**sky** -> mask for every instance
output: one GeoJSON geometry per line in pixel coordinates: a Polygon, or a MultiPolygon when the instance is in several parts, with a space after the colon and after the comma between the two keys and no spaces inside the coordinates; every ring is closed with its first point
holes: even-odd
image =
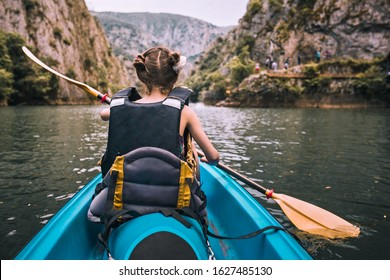
{"type": "Polygon", "coordinates": [[[86,3],[89,10],[100,12],[106,11],[119,12],[140,12],[163,13],[169,13],[185,15],[204,20],[218,26],[224,26],[237,25],[240,18],[245,14],[247,4],[249,0],[85,0],[86,3]]]}

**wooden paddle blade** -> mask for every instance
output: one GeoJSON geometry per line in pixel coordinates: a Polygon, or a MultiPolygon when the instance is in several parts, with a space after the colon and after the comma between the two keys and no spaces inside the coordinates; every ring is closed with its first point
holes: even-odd
{"type": "Polygon", "coordinates": [[[27,47],[23,46],[22,49],[23,51],[30,59],[43,68],[59,77],[60,77],[73,84],[87,92],[96,97],[100,99],[103,95],[103,94],[88,85],[70,78],[58,72],[47,65],[37,58],[27,47]]]}
{"type": "Polygon", "coordinates": [[[310,233],[324,236],[332,239],[337,238],[356,237],[360,234],[360,229],[350,223],[330,212],[312,204],[300,200],[283,194],[277,194],[273,193],[272,197],[279,205],[283,211],[293,224],[299,229],[310,233]]]}

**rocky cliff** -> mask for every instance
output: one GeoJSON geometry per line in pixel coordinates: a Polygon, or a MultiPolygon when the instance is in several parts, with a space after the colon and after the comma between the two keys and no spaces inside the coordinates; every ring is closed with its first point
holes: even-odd
{"type": "MultiPolygon", "coordinates": [[[[127,76],[119,61],[114,55],[102,29],[94,17],[90,14],[83,0],[1,0],[0,5],[0,29],[6,42],[16,34],[32,49],[36,52],[37,56],[43,60],[53,68],[62,73],[99,89],[104,92],[115,90],[127,84],[127,76]]],[[[46,103],[69,104],[91,103],[92,99],[82,91],[74,86],[67,83],[61,79],[59,83],[59,92],[53,95],[51,100],[46,99],[46,103]]],[[[8,97],[16,103],[25,101],[20,98],[12,99],[12,95],[22,94],[16,89],[12,89],[8,97]]],[[[8,69],[4,69],[14,76],[18,74],[8,69]]],[[[14,59],[9,49],[9,58],[14,59]]]]}
{"type": "Polygon", "coordinates": [[[240,27],[237,33],[242,37],[253,35],[253,46],[251,50],[252,58],[256,61],[264,62],[267,56],[273,56],[281,66],[286,58],[290,58],[292,65],[297,64],[297,57],[300,53],[302,63],[314,61],[316,50],[320,51],[322,56],[339,57],[361,59],[370,59],[388,54],[390,50],[390,2],[385,0],[374,0],[370,1],[352,0],[348,1],[332,0],[250,0],[248,6],[248,11],[241,21],[240,27]]]}
{"type": "MultiPolygon", "coordinates": [[[[323,0],[249,0],[247,11],[240,21],[239,26],[213,45],[198,62],[198,69],[188,82],[200,93],[202,97],[213,104],[228,97],[229,104],[250,104],[254,106],[264,106],[264,104],[254,102],[253,96],[258,96],[271,91],[267,88],[258,89],[259,81],[264,85],[277,83],[287,95],[292,87],[298,101],[301,93],[308,93],[314,79],[330,79],[336,75],[338,87],[333,83],[327,83],[326,92],[333,92],[341,87],[344,80],[349,102],[355,93],[364,88],[369,91],[374,82],[367,80],[373,78],[380,79],[380,86],[385,85],[386,73],[389,69],[390,37],[390,2],[382,0],[365,1],[355,0],[347,1],[323,0]],[[267,57],[276,62],[278,72],[282,70],[286,61],[290,72],[313,71],[312,75],[295,76],[290,73],[275,75],[271,78],[266,72],[257,74],[260,80],[256,82],[252,75],[247,82],[245,78],[255,73],[256,62],[264,70],[267,57]],[[299,84],[284,84],[283,81],[290,81],[292,77],[297,81],[301,79],[299,84]],[[352,65],[363,72],[350,72],[352,65]],[[304,67],[313,63],[316,65],[304,67]]],[[[285,106],[283,97],[279,101],[271,102],[267,106],[285,106]]],[[[316,98],[325,102],[330,99],[316,98]]]]}

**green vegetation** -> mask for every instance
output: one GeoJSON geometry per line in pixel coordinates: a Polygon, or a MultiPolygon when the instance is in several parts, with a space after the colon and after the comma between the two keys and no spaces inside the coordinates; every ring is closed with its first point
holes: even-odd
{"type": "Polygon", "coordinates": [[[37,17],[41,19],[44,19],[45,15],[44,11],[39,0],[22,0],[22,3],[24,7],[26,12],[29,16],[27,18],[27,22],[28,24],[27,29],[31,28],[32,22],[32,18],[37,17]]]}
{"type": "Polygon", "coordinates": [[[65,75],[70,78],[72,79],[76,79],[77,76],[75,70],[74,72],[74,68],[71,66],[67,71],[65,75]]]}
{"type": "Polygon", "coordinates": [[[53,30],[53,34],[54,38],[58,39],[56,40],[61,40],[62,38],[62,31],[59,27],[55,27],[53,30]]]}
{"type": "Polygon", "coordinates": [[[33,65],[24,54],[21,48],[25,43],[23,39],[18,35],[13,33],[7,33],[0,31],[0,82],[1,86],[0,91],[0,103],[14,105],[23,103],[28,104],[45,104],[56,98],[58,93],[58,79],[43,70],[37,66],[33,65]]]}
{"type": "Polygon", "coordinates": [[[247,77],[252,74],[255,66],[255,64],[250,58],[249,50],[252,43],[248,36],[241,44],[239,43],[236,48],[236,55],[230,58],[228,62],[222,67],[223,55],[220,51],[223,42],[212,51],[207,53],[203,58],[199,66],[199,71],[194,73],[186,82],[193,90],[195,94],[193,99],[213,103],[226,98],[226,91],[232,87],[236,87],[247,77]]]}
{"type": "Polygon", "coordinates": [[[306,77],[303,82],[303,93],[309,95],[315,93],[329,94],[331,85],[334,78],[344,79],[346,82],[348,79],[353,91],[356,96],[362,96],[369,100],[374,97],[389,103],[390,97],[385,94],[386,90],[386,79],[385,58],[377,58],[370,60],[346,58],[341,59],[325,60],[318,64],[304,64],[303,73],[306,77]]]}
{"type": "Polygon", "coordinates": [[[102,88],[107,89],[109,84],[108,78],[108,74],[106,68],[101,67],[97,67],[95,70],[97,71],[98,75],[98,88],[102,88]]]}
{"type": "Polygon", "coordinates": [[[371,60],[359,60],[342,58],[342,59],[325,61],[318,64],[310,64],[302,65],[302,73],[305,76],[298,77],[288,72],[279,72],[280,76],[272,76],[262,75],[257,78],[246,81],[246,85],[243,90],[235,91],[232,100],[240,100],[244,105],[264,107],[271,106],[294,106],[295,102],[302,102],[314,106],[321,106],[321,102],[329,102],[330,99],[335,104],[346,102],[347,107],[348,103],[359,102],[364,102],[363,106],[367,106],[367,103],[377,106],[390,106],[390,98],[388,81],[387,83],[386,70],[388,66],[388,61],[384,58],[378,58],[371,60]]]}
{"type": "Polygon", "coordinates": [[[321,93],[325,95],[329,94],[329,87],[332,81],[332,79],[331,78],[323,77],[316,76],[309,79],[304,79],[303,84],[303,93],[309,95],[318,94],[316,93],[321,93]]]}
{"type": "Polygon", "coordinates": [[[247,11],[243,18],[245,22],[250,22],[253,16],[258,13],[262,10],[262,4],[263,6],[262,0],[250,0],[249,2],[247,11]]]}
{"type": "Polygon", "coordinates": [[[388,92],[386,94],[386,80],[382,77],[377,77],[373,78],[367,77],[366,78],[362,78],[356,79],[353,83],[354,90],[357,95],[363,96],[370,100],[370,99],[374,98],[383,100],[384,101],[388,104],[390,104],[390,96],[388,92]]]}
{"type": "Polygon", "coordinates": [[[39,6],[39,1],[35,0],[22,0],[23,5],[26,10],[26,12],[30,12],[36,8],[40,7],[39,6]]]}
{"type": "Polygon", "coordinates": [[[309,78],[314,78],[319,75],[319,73],[318,68],[319,68],[317,64],[306,64],[303,69],[303,73],[309,78]]]}
{"type": "Polygon", "coordinates": [[[349,58],[343,58],[341,59],[325,60],[318,65],[318,71],[322,73],[328,72],[332,72],[341,71],[339,69],[343,69],[343,73],[349,73],[354,74],[358,73],[370,75],[381,72],[380,65],[384,58],[376,58],[372,60],[357,59],[349,58]]]}
{"type": "Polygon", "coordinates": [[[241,51],[239,55],[232,58],[227,65],[231,70],[230,79],[232,83],[232,85],[237,86],[247,77],[254,72],[253,71],[255,64],[250,58],[249,53],[249,46],[245,46],[241,51]]]}
{"type": "Polygon", "coordinates": [[[283,7],[284,1],[282,0],[269,0],[269,4],[271,8],[272,6],[275,10],[279,11],[283,9],[283,7]]]}
{"type": "Polygon", "coordinates": [[[287,23],[283,21],[282,21],[275,27],[276,37],[277,35],[276,39],[278,42],[283,43],[287,41],[289,39],[290,35],[289,27],[287,23]]]}
{"type": "Polygon", "coordinates": [[[92,70],[94,65],[95,65],[94,61],[87,57],[88,58],[85,58],[83,62],[83,66],[86,71],[90,71],[92,70]]]}
{"type": "Polygon", "coordinates": [[[13,74],[4,69],[0,69],[0,82],[1,86],[0,95],[0,102],[7,99],[14,91],[13,87],[12,87],[14,79],[13,78],[13,74]]]}
{"type": "Polygon", "coordinates": [[[251,35],[244,35],[242,39],[238,41],[236,49],[236,54],[238,55],[244,51],[245,51],[244,48],[248,48],[247,49],[250,53],[255,44],[255,38],[251,35]]]}

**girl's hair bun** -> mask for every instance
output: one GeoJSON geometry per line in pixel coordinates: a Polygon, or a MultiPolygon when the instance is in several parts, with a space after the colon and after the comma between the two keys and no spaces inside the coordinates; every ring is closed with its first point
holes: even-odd
{"type": "Polygon", "coordinates": [[[180,60],[180,55],[178,53],[174,52],[173,52],[169,54],[169,64],[172,66],[177,65],[180,60]]]}
{"type": "Polygon", "coordinates": [[[142,54],[138,54],[135,58],[133,64],[135,67],[141,69],[145,69],[145,58],[142,54]]]}

